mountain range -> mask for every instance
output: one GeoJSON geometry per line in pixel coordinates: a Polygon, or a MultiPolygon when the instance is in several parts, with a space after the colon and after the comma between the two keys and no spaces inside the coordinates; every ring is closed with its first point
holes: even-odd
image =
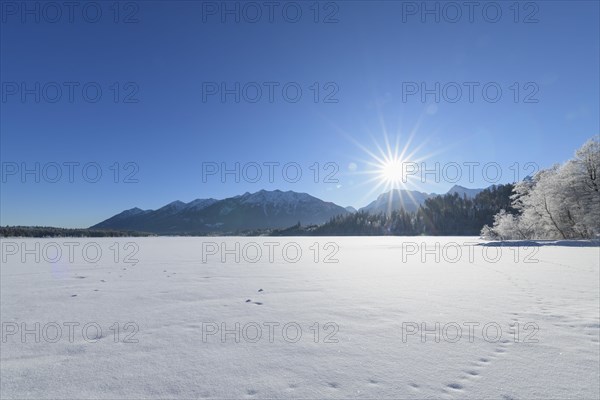
{"type": "MultiPolygon", "coordinates": [[[[357,211],[352,207],[343,207],[317,198],[305,193],[275,190],[271,191],[261,190],[254,193],[248,193],[220,200],[211,198],[194,200],[188,203],[174,201],[156,210],[143,210],[137,207],[123,211],[91,227],[93,229],[129,230],[162,234],[203,234],[274,228],[286,228],[298,223],[302,225],[321,224],[338,215],[345,215],[357,211]]],[[[376,200],[359,210],[371,213],[388,212],[403,208],[407,211],[414,211],[429,198],[438,195],[406,190],[393,190],[379,196],[376,200]]],[[[460,196],[473,197],[484,189],[470,189],[455,185],[446,193],[456,193],[460,196]]]]}
{"type": "Polygon", "coordinates": [[[303,225],[324,223],[332,217],[350,213],[346,209],[333,203],[324,201],[305,193],[261,190],[255,193],[247,193],[222,200],[208,199],[198,199],[188,203],[177,201],[168,204],[156,210],[143,210],[136,208],[126,210],[90,228],[93,229],[104,229],[131,230],[164,234],[174,234],[183,233],[198,234],[214,232],[233,232],[251,229],[282,228],[291,226],[299,222],[303,225]]]}
{"type": "MultiPolygon", "coordinates": [[[[389,213],[392,211],[402,209],[409,212],[417,211],[420,206],[428,199],[439,195],[440,194],[430,193],[400,189],[393,190],[379,195],[378,198],[366,206],[359,210],[373,214],[382,213],[389,213]]],[[[457,194],[461,197],[473,198],[485,189],[470,189],[459,185],[455,185],[445,194],[457,194]]]]}

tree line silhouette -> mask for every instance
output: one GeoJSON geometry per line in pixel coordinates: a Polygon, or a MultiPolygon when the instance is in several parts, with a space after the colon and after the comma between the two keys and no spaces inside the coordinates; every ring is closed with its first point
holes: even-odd
{"type": "Polygon", "coordinates": [[[425,200],[424,204],[415,212],[408,212],[404,210],[394,210],[389,213],[372,214],[362,211],[347,215],[340,215],[332,218],[325,224],[318,226],[301,226],[300,223],[290,228],[272,231],[273,236],[293,236],[298,235],[313,236],[365,236],[394,235],[405,236],[428,235],[434,236],[473,235],[479,235],[483,226],[493,223],[495,215],[503,210],[509,213],[517,213],[510,203],[514,184],[507,184],[489,187],[472,198],[455,193],[436,196],[425,200]]]}

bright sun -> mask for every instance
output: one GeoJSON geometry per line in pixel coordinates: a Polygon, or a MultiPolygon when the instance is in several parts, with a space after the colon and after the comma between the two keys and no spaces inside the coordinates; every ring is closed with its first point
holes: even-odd
{"type": "Polygon", "coordinates": [[[390,159],[386,159],[383,163],[381,163],[379,174],[382,181],[389,187],[396,187],[402,186],[402,183],[405,183],[404,176],[403,178],[404,172],[403,163],[401,159],[395,157],[390,159]]]}
{"type": "Polygon", "coordinates": [[[388,194],[388,211],[397,206],[398,202],[418,204],[413,195],[413,191],[423,191],[422,183],[426,183],[419,174],[425,161],[438,153],[434,152],[422,153],[423,149],[428,147],[429,139],[418,132],[422,117],[416,121],[416,125],[411,129],[404,132],[399,127],[394,135],[389,135],[382,117],[380,115],[381,131],[383,138],[383,143],[379,142],[370,134],[374,147],[368,147],[364,144],[350,137],[354,144],[365,152],[368,158],[361,160],[364,165],[359,167],[357,163],[348,164],[352,175],[366,175],[367,177],[360,185],[371,186],[364,194],[363,200],[372,199],[373,193],[378,195],[377,201],[384,200],[381,195],[388,194]],[[419,143],[413,143],[414,137],[419,137],[419,143]]]}
{"type": "Polygon", "coordinates": [[[388,193],[390,197],[388,201],[391,208],[397,190],[405,190],[409,199],[403,198],[402,201],[415,202],[410,191],[417,190],[421,191],[420,180],[417,173],[419,164],[429,158],[433,154],[417,155],[426,145],[426,141],[423,141],[416,146],[411,146],[413,139],[416,135],[417,128],[413,129],[402,141],[399,132],[392,140],[383,127],[383,141],[382,145],[373,139],[375,149],[371,149],[356,141],[354,142],[370,157],[364,161],[366,168],[356,173],[365,174],[370,177],[364,181],[364,185],[374,185],[365,194],[365,198],[369,198],[374,193],[380,194],[388,193]]]}

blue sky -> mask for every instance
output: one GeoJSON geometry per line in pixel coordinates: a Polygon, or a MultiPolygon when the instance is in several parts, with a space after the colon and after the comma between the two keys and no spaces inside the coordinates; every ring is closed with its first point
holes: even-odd
{"type": "Polygon", "coordinates": [[[460,18],[442,3],[427,2],[431,8],[440,7],[439,23],[433,14],[421,14],[421,2],[356,1],[320,2],[282,2],[270,21],[265,2],[257,2],[263,17],[252,23],[256,10],[228,1],[231,10],[239,6],[239,23],[235,14],[221,14],[223,2],[161,1],[122,2],[117,15],[112,2],[99,1],[101,16],[93,23],[96,9],[82,2],[72,11],[60,9],[62,17],[53,23],[57,10],[33,8],[23,15],[20,2],[3,2],[0,33],[2,94],[0,120],[3,175],[0,212],[2,225],[47,225],[85,228],[129,207],[157,208],[173,200],[191,201],[196,198],[222,198],[263,189],[298,190],[344,206],[363,207],[383,191],[373,170],[378,146],[385,148],[385,139],[407,150],[402,163],[425,162],[426,168],[459,164],[464,178],[454,183],[441,174],[425,176],[426,182],[410,181],[410,189],[440,193],[457,183],[469,187],[485,187],[492,183],[483,176],[482,165],[497,162],[503,174],[498,183],[514,181],[516,162],[522,179],[528,161],[542,168],[567,159],[588,138],[599,133],[599,3],[595,1],[542,1],[517,4],[502,1],[474,10],[472,22],[465,7],[460,18]],[[228,175],[225,182],[213,174],[203,179],[203,162],[234,168],[236,162],[254,177],[253,163],[262,164],[263,178],[257,182],[228,175]],[[283,179],[281,166],[291,163],[302,170],[299,182],[283,179]],[[221,99],[221,85],[232,92],[239,82],[239,103],[231,92],[221,99]],[[40,182],[33,173],[21,177],[22,167],[35,169],[39,162],[40,182]],[[324,182],[325,175],[337,169],[336,182],[324,182]],[[477,163],[470,183],[466,163],[477,163]],[[61,166],[62,178],[53,183],[57,164],[61,166]],[[267,177],[271,161],[275,172],[272,184],[267,177]],[[129,172],[137,182],[123,183],[129,172]],[[474,87],[472,102],[465,82],[474,87]],[[433,92],[421,98],[421,86],[433,92]],[[497,87],[503,96],[492,103],[497,87]],[[314,183],[315,162],[321,172],[314,183]],[[98,166],[103,176],[93,183],[98,166]],[[75,172],[70,183],[68,162],[75,172]],[[298,87],[303,94],[293,103],[298,87]],[[497,8],[503,14],[493,23],[497,8]],[[97,87],[103,95],[94,102],[97,87]],[[82,166],[89,166],[84,180],[82,166]],[[293,23],[298,8],[302,15],[293,23]]]}

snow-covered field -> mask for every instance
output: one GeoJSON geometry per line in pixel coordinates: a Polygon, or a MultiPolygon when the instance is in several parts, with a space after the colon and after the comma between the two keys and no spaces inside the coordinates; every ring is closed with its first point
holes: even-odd
{"type": "Polygon", "coordinates": [[[598,399],[600,391],[600,251],[598,246],[487,247],[471,244],[458,246],[452,243],[479,242],[477,238],[204,238],[2,239],[1,292],[1,317],[2,325],[0,398],[104,399],[183,398],[424,399],[598,399]],[[103,254],[95,264],[97,250],[103,254]]]}

